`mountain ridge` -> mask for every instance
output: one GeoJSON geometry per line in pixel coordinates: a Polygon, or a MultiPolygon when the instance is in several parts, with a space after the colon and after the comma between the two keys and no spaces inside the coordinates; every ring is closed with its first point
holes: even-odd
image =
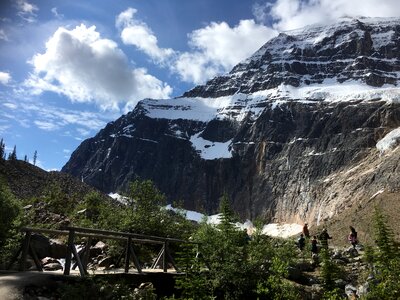
{"type": "Polygon", "coordinates": [[[398,87],[400,64],[400,18],[370,21],[346,21],[331,27],[322,27],[329,31],[309,33],[310,42],[300,41],[287,33],[282,34],[266,43],[256,54],[239,64],[228,74],[214,78],[204,85],[197,87],[177,98],[159,100],[149,99],[141,100],[134,110],[110,123],[94,137],[86,140],[76,149],[62,170],[80,178],[107,193],[125,189],[130,181],[137,177],[153,180],[170,201],[183,200],[186,208],[211,214],[217,211],[220,197],[227,192],[235,210],[244,218],[252,219],[261,216],[271,221],[308,221],[316,224],[335,215],[350,202],[362,201],[383,188],[397,191],[399,186],[391,176],[400,172],[395,163],[398,159],[398,137],[394,135],[391,147],[377,148],[377,143],[400,126],[400,91],[398,87]],[[365,168],[359,182],[349,179],[350,170],[356,168],[359,163],[365,168]],[[368,162],[382,161],[381,165],[368,172],[368,162]],[[322,54],[331,55],[328,64],[322,54]],[[379,49],[374,49],[374,41],[379,41],[379,49]],[[297,57],[306,58],[299,62],[292,59],[297,57]],[[393,161],[385,163],[389,153],[393,161]],[[349,188],[346,182],[354,182],[349,188]],[[382,174],[378,180],[376,173],[382,174]]]}

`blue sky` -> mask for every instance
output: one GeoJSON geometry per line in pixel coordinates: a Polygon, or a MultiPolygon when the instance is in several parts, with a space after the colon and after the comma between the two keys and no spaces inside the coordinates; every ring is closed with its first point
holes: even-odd
{"type": "Polygon", "coordinates": [[[66,163],[72,153],[83,140],[95,135],[107,122],[114,120],[134,107],[138,101],[144,98],[168,98],[178,96],[189,89],[231,69],[235,64],[248,57],[278,32],[297,28],[318,22],[329,22],[343,16],[400,16],[400,9],[397,0],[312,1],[294,0],[152,0],[108,1],[2,0],[0,6],[0,137],[4,139],[9,152],[16,144],[18,158],[22,159],[26,154],[31,161],[34,151],[38,152],[38,165],[46,170],[59,169],[66,163]]]}

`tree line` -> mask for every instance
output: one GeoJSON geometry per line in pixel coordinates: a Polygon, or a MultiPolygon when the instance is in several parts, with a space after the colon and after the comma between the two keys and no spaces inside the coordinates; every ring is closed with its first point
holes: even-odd
{"type": "MultiPolygon", "coordinates": [[[[2,138],[0,141],[0,160],[17,160],[17,149],[15,144],[13,148],[13,150],[12,151],[8,153],[8,157],[6,151],[6,147],[5,143],[2,138]]],[[[36,166],[37,160],[38,155],[37,150],[35,150],[32,159],[32,164],[36,166]]],[[[27,155],[24,155],[24,161],[29,163],[29,159],[27,155]]]]}

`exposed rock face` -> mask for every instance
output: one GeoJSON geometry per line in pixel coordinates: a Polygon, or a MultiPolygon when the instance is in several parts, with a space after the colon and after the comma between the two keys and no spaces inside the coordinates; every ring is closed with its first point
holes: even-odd
{"type": "Polygon", "coordinates": [[[400,49],[400,24],[398,19],[351,19],[342,21],[329,27],[325,26],[313,26],[280,34],[268,42],[250,58],[239,64],[228,74],[210,80],[206,85],[197,87],[184,94],[188,96],[216,97],[238,93],[252,93],[263,90],[275,88],[281,84],[285,84],[297,87],[301,85],[319,84],[328,79],[343,82],[350,79],[357,79],[370,85],[379,87],[386,83],[396,84],[398,79],[396,72],[400,71],[399,53],[400,49]]]}
{"type": "Polygon", "coordinates": [[[170,200],[184,200],[186,208],[215,213],[219,204],[219,199],[225,192],[229,195],[235,209],[244,219],[262,215],[274,221],[301,221],[318,222],[363,199],[367,199],[380,190],[400,191],[400,152],[396,142],[382,154],[375,146],[387,133],[400,126],[400,92],[398,87],[400,66],[400,19],[362,19],[345,21],[331,26],[317,26],[282,34],[268,42],[250,58],[236,66],[229,74],[215,78],[203,86],[196,87],[180,98],[164,100],[144,100],[130,113],[109,124],[94,137],[83,142],[73,154],[63,170],[106,192],[122,191],[135,176],[152,179],[170,200]]]}

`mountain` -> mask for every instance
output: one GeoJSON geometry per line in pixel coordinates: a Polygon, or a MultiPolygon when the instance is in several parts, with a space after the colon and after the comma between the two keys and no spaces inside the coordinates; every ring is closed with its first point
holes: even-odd
{"type": "Polygon", "coordinates": [[[77,177],[107,193],[125,190],[130,181],[137,177],[153,180],[169,200],[183,200],[186,208],[211,214],[217,211],[220,197],[225,193],[230,197],[234,209],[244,218],[264,217],[269,221],[299,222],[306,221],[316,224],[333,217],[349,208],[366,203],[378,193],[389,192],[399,196],[400,186],[400,90],[398,86],[400,78],[400,18],[361,18],[357,19],[342,19],[336,24],[312,26],[282,33],[269,41],[252,56],[235,66],[230,73],[214,78],[204,85],[198,86],[176,98],[159,100],[147,99],[140,101],[134,110],[107,125],[95,137],[85,140],[74,152],[62,171],[77,177]]]}

